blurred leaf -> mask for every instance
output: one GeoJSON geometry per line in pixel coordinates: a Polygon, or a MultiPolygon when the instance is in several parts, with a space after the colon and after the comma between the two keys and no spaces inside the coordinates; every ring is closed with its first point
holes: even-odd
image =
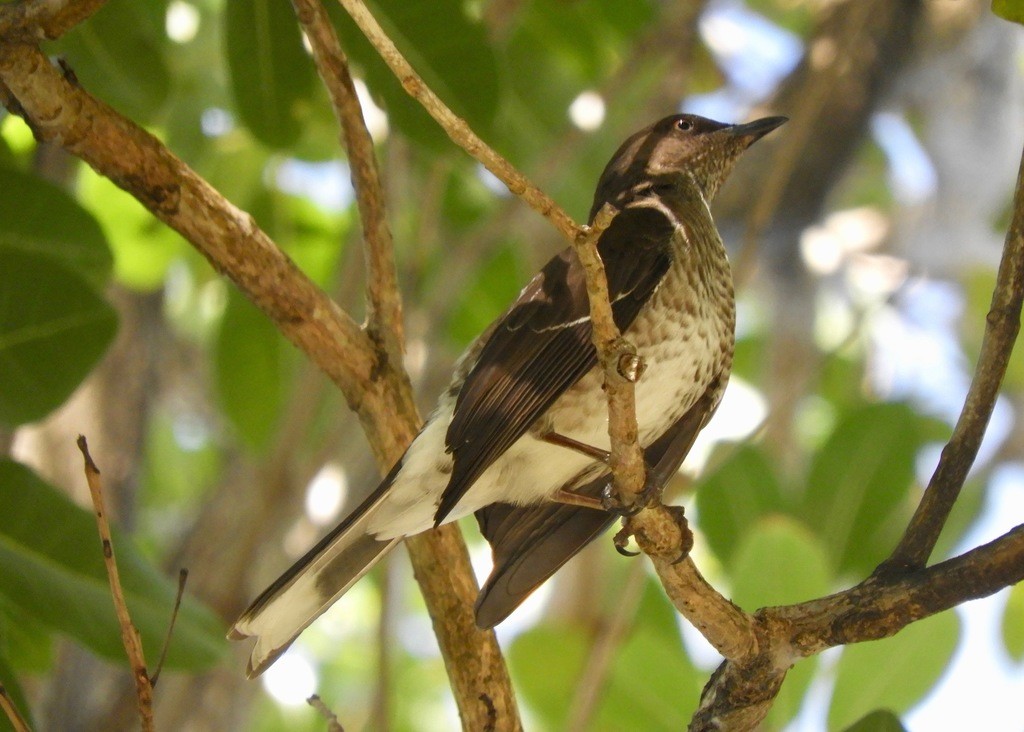
{"type": "MultiPolygon", "coordinates": [[[[435,0],[431,2],[411,2],[407,0],[376,0],[367,3],[373,15],[409,61],[415,71],[451,109],[485,139],[490,139],[502,84],[495,57],[482,24],[467,15],[465,4],[459,0],[435,0]]],[[[412,100],[351,19],[335,2],[327,5],[344,47],[374,97],[386,110],[390,124],[417,143],[437,149],[450,150],[452,145],[442,131],[417,102],[412,100]]]]}
{"type": "Polygon", "coordinates": [[[163,282],[170,264],[187,250],[185,239],[151,215],[135,198],[118,188],[108,179],[97,174],[90,169],[84,169],[79,187],[81,199],[97,217],[108,237],[114,260],[114,276],[122,285],[141,290],[157,289],[163,282]]]}
{"type": "Polygon", "coordinates": [[[743,533],[731,562],[732,600],[749,612],[762,607],[797,603],[827,594],[831,588],[828,557],[820,539],[799,522],[781,515],[769,515],[761,518],[743,533]]]}
{"type": "Polygon", "coordinates": [[[99,288],[105,285],[111,271],[113,259],[102,230],[94,218],[63,190],[35,176],[0,166],[0,189],[5,193],[0,198],[0,248],[18,249],[28,254],[48,256],[87,279],[93,286],[99,288]]]}
{"type": "Polygon", "coordinates": [[[654,19],[653,4],[648,1],[622,3],[615,0],[590,0],[586,2],[536,2],[527,4],[522,10],[505,49],[510,81],[521,100],[525,111],[541,129],[551,130],[566,125],[568,106],[581,91],[594,86],[622,63],[629,52],[628,43],[654,19]]]}
{"type": "Polygon", "coordinates": [[[948,611],[909,625],[892,638],[845,646],[836,667],[836,679],[828,717],[829,729],[846,727],[875,709],[886,708],[902,714],[924,696],[941,676],[952,657],[960,636],[960,622],[955,612],[948,611]]]}
{"type": "Polygon", "coordinates": [[[898,539],[905,524],[904,517],[907,500],[914,476],[914,461],[922,440],[922,420],[906,404],[870,404],[842,416],[827,443],[813,457],[799,514],[826,543],[839,571],[868,572],[887,555],[898,539]]]}
{"type": "MultiPolygon", "coordinates": [[[[608,668],[608,673],[590,729],[599,730],[633,729],[641,719],[645,730],[677,730],[683,728],[697,703],[704,678],[694,667],[685,652],[674,612],[656,582],[647,581],[635,621],[608,668]]],[[[536,627],[517,637],[509,650],[509,659],[517,684],[529,706],[551,730],[564,728],[569,708],[591,650],[592,637],[578,626],[549,624],[536,627]]]]}
{"type": "MultiPolygon", "coordinates": [[[[21,464],[0,459],[0,543],[0,591],[9,602],[51,629],[69,634],[101,656],[122,663],[126,662],[92,512],[79,508],[21,464]]],[[[147,657],[155,660],[165,637],[177,587],[142,558],[127,537],[115,531],[114,544],[121,579],[133,622],[140,632],[147,657]]],[[[226,648],[221,624],[210,612],[191,599],[184,598],[166,661],[169,668],[198,670],[212,666],[226,648]]]]}
{"type": "Polygon", "coordinates": [[[567,720],[568,707],[589,652],[590,639],[581,626],[546,624],[536,626],[515,638],[508,650],[508,661],[518,690],[533,712],[551,729],[563,729],[567,720]]]}
{"type": "Polygon", "coordinates": [[[748,444],[736,446],[729,444],[719,449],[729,451],[729,458],[700,480],[696,490],[699,527],[716,555],[726,564],[731,563],[739,544],[762,516],[775,512],[783,512],[785,503],[780,484],[768,459],[758,447],[748,444]]]}
{"type": "Polygon", "coordinates": [[[231,288],[217,341],[215,353],[218,393],[225,412],[240,435],[251,448],[258,451],[263,449],[274,432],[284,401],[284,370],[282,362],[282,337],[266,316],[235,290],[231,288]]]}
{"type": "Polygon", "coordinates": [[[0,654],[23,673],[42,673],[51,667],[53,659],[53,647],[51,634],[45,626],[13,604],[0,593],[0,654]]]}
{"type": "Polygon", "coordinates": [[[302,45],[301,35],[291,4],[278,0],[233,0],[226,4],[224,18],[224,42],[235,102],[241,119],[260,141],[273,148],[285,148],[297,142],[302,130],[303,120],[310,110],[310,100],[316,81],[312,62],[302,45]]]}
{"type": "Polygon", "coordinates": [[[747,4],[750,9],[765,16],[775,24],[784,29],[804,37],[808,36],[813,29],[816,15],[812,7],[806,3],[798,2],[778,2],[778,0],[748,0],[747,4]]]}
{"type": "Polygon", "coordinates": [[[463,346],[478,335],[509,306],[526,283],[527,279],[520,262],[517,248],[512,244],[506,244],[497,251],[493,257],[476,270],[476,279],[465,287],[448,321],[448,334],[456,345],[463,346]]]}
{"type": "Polygon", "coordinates": [[[171,85],[170,74],[162,47],[165,2],[122,1],[111,4],[71,30],[57,44],[59,51],[67,60],[82,86],[123,114],[138,122],[145,123],[154,121],[167,99],[171,85]]]}
{"type": "Polygon", "coordinates": [[[1024,2],[1021,0],[992,0],[992,11],[997,15],[1007,20],[1024,25],[1024,2]]]}
{"type": "Polygon", "coordinates": [[[149,420],[144,452],[145,465],[143,482],[146,508],[166,518],[167,512],[193,506],[218,479],[223,455],[209,433],[210,429],[201,416],[170,411],[165,407],[158,407],[149,420]]]}
{"type": "MultiPolygon", "coordinates": [[[[30,729],[34,728],[30,709],[13,668],[6,658],[0,643],[0,683],[4,688],[21,716],[29,726],[30,729]]],[[[0,732],[13,732],[14,727],[6,714],[0,712],[0,732]]]]}
{"type": "Polygon", "coordinates": [[[610,667],[610,673],[592,728],[596,730],[621,730],[635,727],[640,719],[645,730],[677,730],[685,728],[691,714],[697,706],[701,690],[706,679],[705,674],[698,672],[686,654],[678,624],[678,616],[668,601],[659,583],[650,578],[646,584],[632,629],[610,667]]]}
{"type": "MultiPolygon", "coordinates": [[[[790,604],[825,595],[831,588],[828,556],[819,539],[802,524],[789,517],[776,514],[764,516],[744,532],[731,562],[732,600],[747,611],[767,606],[790,604]]],[[[798,713],[818,666],[817,658],[801,659],[788,673],[766,721],[767,729],[782,729],[798,713]]]]}
{"type": "Polygon", "coordinates": [[[1024,583],[1018,583],[1010,589],[1002,620],[1002,634],[1003,642],[1008,654],[1017,662],[1024,661],[1024,583]]]}
{"type": "Polygon", "coordinates": [[[248,204],[248,209],[260,225],[285,251],[295,262],[304,273],[322,287],[328,287],[332,281],[351,223],[351,216],[347,211],[339,214],[329,214],[306,198],[274,190],[262,189],[248,204]]]}
{"type": "Polygon", "coordinates": [[[905,729],[897,715],[890,711],[879,709],[871,712],[853,724],[846,728],[845,732],[905,732],[905,729]]]}
{"type": "Polygon", "coordinates": [[[20,250],[0,248],[0,356],[0,423],[10,427],[42,418],[67,398],[100,358],[113,338],[117,324],[115,312],[78,274],[57,264],[47,256],[28,254],[20,250]]]}

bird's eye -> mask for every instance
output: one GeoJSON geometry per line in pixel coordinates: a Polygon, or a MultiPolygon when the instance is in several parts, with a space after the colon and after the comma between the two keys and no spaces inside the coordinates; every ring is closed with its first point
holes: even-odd
{"type": "Polygon", "coordinates": [[[683,118],[676,121],[676,127],[680,130],[686,132],[693,130],[693,123],[687,119],[683,118]]]}

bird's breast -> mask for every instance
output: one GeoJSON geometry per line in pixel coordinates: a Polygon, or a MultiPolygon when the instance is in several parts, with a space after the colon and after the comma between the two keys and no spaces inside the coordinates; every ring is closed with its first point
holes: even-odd
{"type": "MultiPolygon", "coordinates": [[[[717,256],[694,257],[693,252],[677,251],[677,257],[661,283],[624,334],[644,360],[645,370],[635,387],[640,444],[647,446],[687,411],[719,376],[727,377],[732,365],[735,317],[731,275],[724,251],[717,256]]],[[[558,400],[541,421],[544,427],[596,446],[607,447],[607,401],[602,389],[603,375],[599,367],[592,370],[558,400]]]]}

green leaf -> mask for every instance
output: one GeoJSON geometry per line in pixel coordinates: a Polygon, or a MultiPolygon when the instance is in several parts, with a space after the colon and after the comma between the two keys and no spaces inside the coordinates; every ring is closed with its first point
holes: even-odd
{"type": "MultiPolygon", "coordinates": [[[[0,594],[11,604],[53,630],[67,633],[103,657],[122,662],[126,662],[93,515],[77,506],[21,464],[0,459],[0,548],[0,594]]],[[[132,618],[141,635],[147,658],[155,661],[166,634],[177,586],[144,560],[125,535],[116,532],[113,537],[119,572],[132,618]]],[[[221,624],[208,610],[185,597],[175,628],[167,659],[168,667],[196,670],[213,666],[225,648],[221,624]]]]}
{"type": "MultiPolygon", "coordinates": [[[[789,517],[773,514],[761,518],[743,533],[731,562],[732,600],[749,612],[761,607],[795,603],[828,594],[831,586],[830,562],[820,540],[801,523],[789,517]]],[[[798,713],[818,666],[816,657],[799,661],[789,672],[767,718],[766,729],[782,729],[798,713]]]]}
{"type": "Polygon", "coordinates": [[[649,580],[646,586],[633,628],[611,665],[608,681],[592,727],[597,730],[621,730],[635,728],[637,721],[642,719],[644,730],[679,730],[685,728],[691,714],[697,706],[706,675],[697,671],[684,649],[675,611],[668,602],[659,583],[649,580]]]}
{"type": "MultiPolygon", "coordinates": [[[[657,583],[649,581],[629,633],[608,666],[608,673],[590,729],[611,731],[634,728],[640,719],[644,730],[677,730],[684,727],[689,716],[696,707],[704,680],[686,655],[674,613],[657,583]]],[[[564,728],[571,703],[591,650],[592,637],[578,625],[550,624],[536,627],[517,637],[509,650],[509,660],[519,689],[532,710],[551,730],[564,728]]]]}
{"type": "Polygon", "coordinates": [[[48,257],[28,254],[19,250],[0,248],[0,385],[0,423],[10,427],[42,418],[66,399],[96,363],[111,341],[116,330],[116,315],[112,308],[76,273],[57,264],[48,257]]]}
{"type": "Polygon", "coordinates": [[[11,664],[23,672],[36,673],[43,673],[51,667],[53,659],[53,650],[52,635],[45,626],[0,595],[0,654],[6,657],[11,664]]]}
{"type": "Polygon", "coordinates": [[[853,724],[846,728],[845,732],[905,732],[905,728],[897,715],[890,711],[879,709],[871,712],[853,724]]]}
{"type": "Polygon", "coordinates": [[[760,449],[750,444],[728,445],[720,448],[731,452],[726,460],[699,481],[696,492],[697,500],[698,524],[716,555],[725,563],[731,562],[739,543],[763,515],[784,510],[784,501],[780,484],[768,459],[760,449]]]}
{"type": "Polygon", "coordinates": [[[81,176],[79,188],[82,201],[96,216],[107,235],[114,261],[114,276],[120,283],[138,290],[154,290],[162,285],[171,262],[188,249],[181,236],[158,220],[133,197],[115,186],[111,181],[86,168],[81,176]]]}
{"type": "Polygon", "coordinates": [[[992,11],[997,15],[1007,20],[1024,25],[1024,2],[1021,0],[992,0],[992,11]]]}
{"type": "Polygon", "coordinates": [[[813,457],[799,516],[824,539],[838,570],[859,573],[868,572],[888,555],[898,539],[908,517],[907,501],[914,477],[914,462],[923,437],[923,421],[906,404],[871,404],[843,415],[829,439],[813,457]]]}
{"type": "Polygon", "coordinates": [[[959,640],[960,622],[955,612],[947,611],[910,625],[892,638],[846,646],[836,666],[836,680],[828,716],[829,729],[846,727],[875,709],[886,708],[902,714],[927,694],[948,665],[959,640]]]}
{"type": "MultiPolygon", "coordinates": [[[[479,21],[470,19],[462,0],[435,0],[431,2],[410,2],[406,0],[377,0],[368,4],[372,13],[420,76],[456,114],[466,120],[475,131],[486,139],[490,139],[502,84],[493,50],[488,42],[485,28],[479,21]]],[[[390,123],[417,143],[439,149],[450,149],[451,144],[437,125],[417,102],[413,101],[349,17],[336,3],[328,3],[328,8],[346,51],[365,80],[372,94],[387,111],[390,123]]]]}
{"type": "Polygon", "coordinates": [[[255,450],[261,450],[273,434],[284,400],[282,352],[282,337],[266,316],[232,288],[229,295],[216,345],[216,367],[218,392],[224,411],[247,444],[255,450]]]}
{"type": "Polygon", "coordinates": [[[499,315],[508,307],[526,281],[516,247],[510,244],[504,246],[488,261],[478,268],[475,281],[469,283],[461,295],[448,322],[448,332],[454,343],[461,347],[467,344],[480,333],[499,315]]]}
{"type": "Polygon", "coordinates": [[[564,728],[568,712],[568,706],[589,651],[589,638],[581,626],[545,624],[539,625],[516,637],[509,649],[508,659],[518,690],[531,709],[550,729],[564,728]]]}
{"type": "Polygon", "coordinates": [[[1004,612],[1002,622],[1002,635],[1004,646],[1011,657],[1018,662],[1024,661],[1024,583],[1019,583],[1010,589],[1008,600],[1004,612]]]}
{"type": "Polygon", "coordinates": [[[302,45],[301,35],[290,3],[279,0],[233,0],[226,5],[224,17],[224,40],[234,98],[241,118],[257,139],[273,148],[284,148],[296,143],[302,131],[303,121],[310,111],[310,101],[316,82],[312,62],[302,45]]]}
{"type": "Polygon", "coordinates": [[[171,85],[170,72],[165,59],[163,45],[165,3],[134,1],[113,3],[74,28],[59,41],[58,48],[82,85],[92,93],[132,119],[144,123],[155,120],[167,99],[171,85]]]}
{"type": "Polygon", "coordinates": [[[762,518],[744,532],[731,562],[732,600],[749,612],[761,607],[791,604],[811,599],[829,593],[831,577],[828,556],[818,537],[794,519],[780,515],[770,515],[762,518]]]}
{"type": "Polygon", "coordinates": [[[18,249],[30,254],[48,256],[84,277],[98,289],[105,285],[111,271],[113,259],[102,230],[94,218],[63,190],[35,176],[12,169],[0,167],[0,189],[5,193],[0,198],[0,248],[18,249]]]}
{"type": "MultiPolygon", "coordinates": [[[[0,646],[0,683],[5,689],[22,718],[28,723],[30,729],[34,728],[31,716],[31,711],[28,705],[27,700],[18,682],[14,670],[3,652],[2,646],[0,646]]],[[[14,728],[7,715],[0,712],[0,732],[13,732],[14,728]]]]}

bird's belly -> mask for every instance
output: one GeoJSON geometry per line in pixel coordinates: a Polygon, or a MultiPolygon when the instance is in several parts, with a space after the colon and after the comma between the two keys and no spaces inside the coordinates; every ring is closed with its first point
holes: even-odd
{"type": "MultiPolygon", "coordinates": [[[[640,444],[645,447],[656,439],[696,403],[718,376],[729,371],[732,357],[732,322],[728,317],[720,317],[708,303],[701,303],[689,312],[673,303],[665,304],[656,300],[653,307],[641,313],[624,335],[636,346],[638,355],[643,359],[645,369],[635,388],[636,409],[640,444]]],[[[603,375],[600,368],[595,368],[559,399],[537,425],[540,430],[547,429],[602,449],[608,449],[610,443],[607,424],[607,399],[602,389],[603,375]]]]}

